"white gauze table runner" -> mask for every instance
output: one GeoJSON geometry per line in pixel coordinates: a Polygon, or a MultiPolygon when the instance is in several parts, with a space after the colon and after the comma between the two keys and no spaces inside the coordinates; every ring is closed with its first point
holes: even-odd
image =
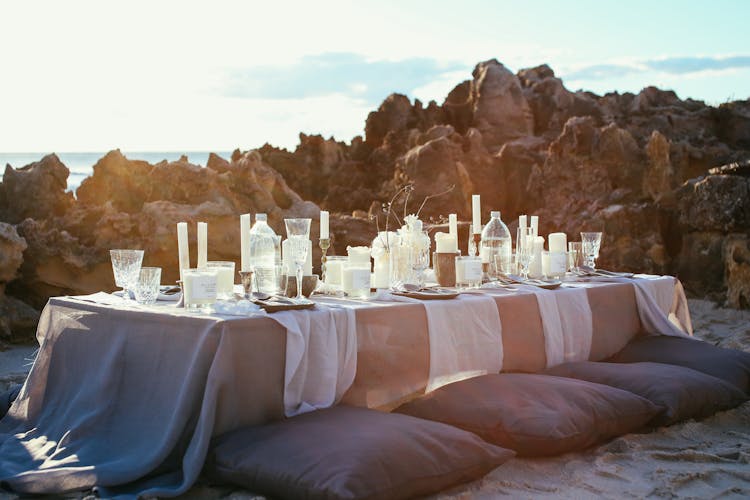
{"type": "Polygon", "coordinates": [[[490,296],[477,294],[461,294],[456,299],[446,300],[420,300],[382,292],[377,296],[377,300],[421,303],[424,306],[427,318],[429,341],[430,362],[429,375],[426,392],[432,391],[444,385],[460,380],[490,373],[498,373],[502,368],[503,355],[502,330],[498,309],[494,299],[490,296]]]}

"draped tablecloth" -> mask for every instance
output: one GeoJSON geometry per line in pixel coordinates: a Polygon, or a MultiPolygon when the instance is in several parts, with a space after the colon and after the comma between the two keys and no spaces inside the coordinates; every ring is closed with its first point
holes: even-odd
{"type": "MultiPolygon", "coordinates": [[[[237,428],[283,418],[290,380],[287,371],[289,331],[306,322],[261,315],[246,318],[185,313],[170,306],[143,308],[98,304],[74,298],[53,298],[44,309],[38,329],[40,352],[20,395],[0,425],[0,479],[18,491],[43,493],[98,487],[106,497],[142,495],[174,496],[187,490],[199,475],[211,437],[237,428]]],[[[648,286],[635,286],[630,282],[582,283],[552,291],[524,289],[512,292],[500,289],[479,291],[494,300],[502,326],[498,361],[504,371],[538,372],[550,364],[583,357],[598,361],[618,351],[635,335],[672,327],[678,332],[692,333],[684,293],[678,281],[670,277],[653,278],[648,286]],[[645,302],[636,295],[639,288],[650,299],[645,302]],[[672,325],[651,321],[656,314],[672,325]]],[[[435,338],[440,326],[429,320],[428,308],[441,307],[436,304],[320,299],[320,310],[335,310],[338,335],[320,342],[319,353],[331,348],[340,361],[327,366],[337,371],[312,380],[327,380],[334,387],[311,406],[331,404],[342,394],[345,403],[387,410],[426,390],[432,369],[430,338],[435,338]],[[353,327],[356,331],[356,342],[346,341],[353,327]],[[356,360],[352,363],[351,350],[356,344],[356,360]],[[346,379],[356,370],[353,382],[346,379]]],[[[311,311],[297,311],[288,315],[309,315],[311,311]]],[[[308,394],[302,383],[301,400],[308,394]]]]}

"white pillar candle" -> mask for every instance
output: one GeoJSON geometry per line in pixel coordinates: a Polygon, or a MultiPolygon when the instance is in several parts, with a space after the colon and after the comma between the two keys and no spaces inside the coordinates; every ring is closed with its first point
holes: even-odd
{"type": "Polygon", "coordinates": [[[539,217],[534,215],[533,214],[530,218],[530,226],[533,230],[534,236],[538,236],[539,232],[538,231],[539,221],[539,217]]]}
{"type": "Polygon", "coordinates": [[[542,276],[542,253],[544,245],[544,238],[540,236],[535,236],[533,243],[533,254],[534,256],[529,269],[529,274],[531,277],[538,278],[542,276]]]}
{"type": "Polygon", "coordinates": [[[456,237],[449,233],[445,233],[439,232],[435,234],[436,252],[441,253],[456,253],[458,249],[456,237]]]}
{"type": "Polygon", "coordinates": [[[207,259],[207,223],[203,222],[197,222],[197,267],[201,269],[206,267],[207,259]]]}
{"type": "Polygon", "coordinates": [[[348,296],[364,298],[369,297],[371,285],[371,274],[369,268],[354,266],[350,263],[343,267],[342,274],[342,289],[348,296]]]}
{"type": "Polygon", "coordinates": [[[554,233],[550,233],[548,236],[548,246],[550,253],[562,253],[566,251],[567,245],[567,238],[565,233],[559,232],[554,233]]]}
{"type": "Polygon", "coordinates": [[[473,234],[477,234],[481,233],[481,216],[480,195],[472,195],[472,224],[473,234]]]}
{"type": "Polygon", "coordinates": [[[329,212],[321,210],[320,215],[320,239],[329,239],[329,212]]]}
{"type": "Polygon", "coordinates": [[[519,228],[523,228],[522,229],[527,227],[527,215],[520,215],[519,218],[519,228]]]}
{"type": "MultiPolygon", "coordinates": [[[[286,271],[290,275],[295,275],[296,271],[296,268],[291,250],[289,249],[290,241],[287,239],[282,242],[282,264],[286,271]]],[[[311,240],[308,240],[308,248],[306,261],[303,267],[303,275],[308,276],[312,275],[312,244],[311,240]]]]}
{"type": "Polygon", "coordinates": [[[179,261],[180,279],[183,280],[183,270],[190,268],[189,248],[188,241],[188,226],[186,222],[179,222],[177,225],[178,247],[179,261]]]}
{"type": "Polygon", "coordinates": [[[457,214],[449,214],[449,234],[453,236],[453,237],[457,239],[458,238],[457,225],[457,214]]]}
{"type": "Polygon", "coordinates": [[[542,275],[545,276],[550,276],[550,252],[546,251],[542,251],[541,257],[542,269],[542,275]]]}
{"type": "Polygon", "coordinates": [[[371,257],[371,251],[369,247],[365,246],[359,246],[355,247],[347,246],[348,261],[351,266],[362,267],[366,267],[369,269],[371,266],[370,255],[371,257]]]}
{"type": "Polygon", "coordinates": [[[242,214],[240,218],[240,232],[241,254],[241,271],[250,271],[250,247],[249,243],[250,223],[250,214],[242,214]]]}

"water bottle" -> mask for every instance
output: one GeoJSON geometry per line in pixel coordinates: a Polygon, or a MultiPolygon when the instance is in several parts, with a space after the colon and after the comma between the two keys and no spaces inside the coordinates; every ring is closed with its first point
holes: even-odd
{"type": "Polygon", "coordinates": [[[484,269],[490,277],[496,277],[502,273],[507,273],[511,272],[512,239],[509,231],[506,225],[502,222],[499,211],[492,211],[490,221],[486,224],[481,233],[480,252],[484,269]]]}
{"type": "Polygon", "coordinates": [[[249,244],[250,250],[250,265],[253,267],[258,291],[271,294],[278,292],[277,265],[277,248],[279,244],[280,238],[267,223],[267,215],[259,212],[256,216],[256,221],[250,230],[249,244]]]}

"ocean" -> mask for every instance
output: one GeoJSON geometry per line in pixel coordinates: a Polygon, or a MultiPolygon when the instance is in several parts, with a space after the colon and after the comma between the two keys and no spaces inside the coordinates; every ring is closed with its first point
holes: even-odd
{"type": "MultiPolygon", "coordinates": [[[[92,174],[94,164],[107,153],[105,152],[69,152],[56,154],[71,172],[68,178],[68,191],[75,191],[84,179],[92,174]]],[[[210,152],[206,151],[180,152],[133,152],[121,151],[130,160],[144,160],[152,164],[165,160],[172,161],[179,159],[181,155],[186,155],[191,163],[198,165],[205,166],[210,152]]],[[[4,171],[5,164],[9,164],[14,168],[19,168],[39,160],[48,153],[37,152],[33,153],[6,153],[0,152],[0,168],[4,171]]],[[[232,152],[224,151],[213,151],[218,155],[229,160],[232,152]]]]}

